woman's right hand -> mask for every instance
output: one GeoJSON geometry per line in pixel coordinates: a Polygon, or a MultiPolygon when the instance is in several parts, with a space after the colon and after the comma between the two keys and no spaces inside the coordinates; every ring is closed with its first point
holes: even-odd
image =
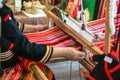
{"type": "Polygon", "coordinates": [[[83,57],[84,59],[85,53],[77,50],[77,49],[71,47],[67,47],[65,48],[54,48],[52,57],[54,58],[59,57],[63,57],[68,60],[72,60],[76,61],[77,60],[81,60],[83,57]]]}

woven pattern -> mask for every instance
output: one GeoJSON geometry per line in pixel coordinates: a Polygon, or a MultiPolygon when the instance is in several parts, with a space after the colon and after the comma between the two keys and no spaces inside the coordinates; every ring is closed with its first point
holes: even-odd
{"type": "MultiPolygon", "coordinates": [[[[18,59],[21,61],[15,65],[15,66],[7,68],[6,70],[5,68],[3,75],[0,76],[0,80],[36,80],[35,77],[34,77],[32,72],[28,71],[26,70],[28,69],[25,69],[27,65],[31,64],[33,62],[25,59],[24,58],[24,62],[22,58],[18,59]],[[23,63],[26,62],[27,61],[27,63],[23,63]]],[[[53,74],[51,70],[46,66],[43,64],[39,62],[35,62],[38,66],[48,79],[48,80],[52,80],[53,76],[53,74]]]]}

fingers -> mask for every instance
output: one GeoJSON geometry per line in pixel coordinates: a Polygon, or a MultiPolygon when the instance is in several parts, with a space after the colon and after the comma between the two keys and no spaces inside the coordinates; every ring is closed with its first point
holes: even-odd
{"type": "Polygon", "coordinates": [[[79,61],[80,60],[84,58],[85,57],[85,53],[77,50],[77,49],[70,47],[66,47],[68,48],[54,48],[54,51],[52,57],[64,57],[69,60],[79,61]]]}
{"type": "Polygon", "coordinates": [[[79,53],[75,56],[77,56],[75,60],[78,61],[79,61],[85,58],[85,53],[80,51],[78,51],[79,53]]]}
{"type": "Polygon", "coordinates": [[[68,57],[72,59],[70,60],[80,60],[84,58],[85,57],[85,53],[77,50],[78,49],[72,48],[68,48],[70,49],[69,52],[70,53],[68,57]],[[70,55],[71,55],[71,56],[70,57],[70,55]]]}
{"type": "Polygon", "coordinates": [[[76,49],[73,50],[75,50],[74,53],[77,54],[78,54],[78,56],[82,58],[85,57],[85,53],[76,49]]]}
{"type": "Polygon", "coordinates": [[[85,58],[85,53],[84,52],[80,52],[79,58],[80,57],[81,59],[85,58]]]}

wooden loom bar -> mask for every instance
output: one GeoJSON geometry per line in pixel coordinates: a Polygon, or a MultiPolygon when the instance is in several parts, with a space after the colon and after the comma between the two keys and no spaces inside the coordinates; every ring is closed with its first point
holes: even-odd
{"type": "Polygon", "coordinates": [[[80,63],[89,71],[94,70],[92,69],[96,66],[87,59],[85,58],[81,60],[79,60],[79,64],[80,63]]]}
{"type": "MultiPolygon", "coordinates": [[[[36,79],[37,80],[48,80],[46,76],[45,75],[38,66],[39,65],[37,65],[33,63],[34,64],[30,64],[30,70],[33,74],[33,75],[36,79]]],[[[46,0],[46,9],[48,9],[48,0],[46,0]]],[[[48,21],[49,21],[49,17],[46,18],[47,24],[49,24],[48,21]]]]}
{"type": "Polygon", "coordinates": [[[45,12],[48,17],[52,18],[52,19],[56,24],[58,27],[59,27],[66,33],[70,36],[77,42],[83,45],[83,47],[87,48],[88,50],[94,54],[103,54],[103,51],[102,51],[96,46],[83,37],[83,36],[76,32],[76,31],[66,24],[55,15],[50,11],[45,9],[44,10],[45,12]]]}
{"type": "Polygon", "coordinates": [[[109,12],[110,0],[106,0],[106,24],[105,37],[105,49],[104,50],[105,54],[109,54],[110,52],[110,22],[109,24],[110,16],[109,17],[110,13],[109,12]]]}
{"type": "Polygon", "coordinates": [[[37,80],[48,80],[46,76],[45,75],[38,66],[39,65],[37,65],[33,63],[34,64],[30,64],[30,70],[33,74],[33,75],[36,79],[37,80]]]}

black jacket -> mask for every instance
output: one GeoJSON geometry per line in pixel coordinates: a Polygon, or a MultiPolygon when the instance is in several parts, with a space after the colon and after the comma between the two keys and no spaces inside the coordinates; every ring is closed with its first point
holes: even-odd
{"type": "MultiPolygon", "coordinates": [[[[14,17],[14,16],[11,10],[5,5],[4,4],[3,8],[0,9],[0,15],[2,19],[2,38],[6,39],[12,43],[14,44],[14,48],[10,50],[13,52],[14,56],[12,58],[1,61],[2,67],[3,68],[9,67],[10,66],[16,63],[17,61],[18,56],[19,56],[32,60],[36,61],[40,61],[44,63],[48,61],[52,53],[53,49],[52,47],[47,46],[43,44],[38,44],[30,43],[28,39],[21,33],[18,27],[18,24],[14,17]]],[[[4,53],[3,47],[2,49],[2,53],[4,53]]],[[[3,42],[4,40],[4,45],[8,44],[6,43],[5,43],[4,39],[3,42]]],[[[2,47],[1,43],[0,46],[2,47]]],[[[1,56],[1,52],[0,54],[1,56]]]]}

